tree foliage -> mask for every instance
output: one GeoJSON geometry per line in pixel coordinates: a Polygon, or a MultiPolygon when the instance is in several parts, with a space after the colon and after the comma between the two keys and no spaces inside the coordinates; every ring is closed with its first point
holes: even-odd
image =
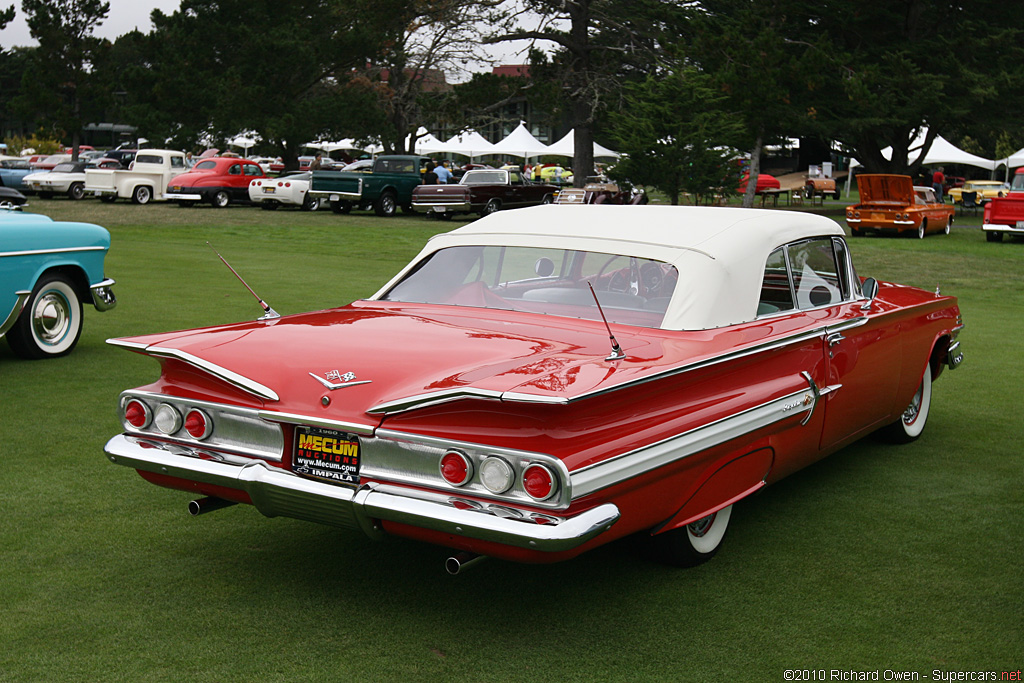
{"type": "Polygon", "coordinates": [[[102,87],[97,72],[110,43],[93,35],[94,28],[104,21],[109,11],[109,3],[101,0],[22,0],[22,6],[31,35],[40,45],[33,51],[23,76],[22,89],[15,106],[28,117],[43,111],[58,131],[71,136],[74,158],[77,158],[80,135],[86,123],[97,120],[107,100],[108,91],[102,87]]]}
{"type": "Polygon", "coordinates": [[[1024,5],[996,0],[975,0],[969,4],[947,0],[895,0],[884,3],[866,3],[854,0],[825,0],[815,5],[814,14],[802,23],[802,37],[820,68],[814,83],[816,100],[810,119],[811,129],[826,139],[838,140],[848,155],[857,158],[869,171],[916,173],[936,134],[950,137],[1014,120],[1024,99],[1024,5]],[[924,147],[913,151],[909,145],[925,127],[929,132],[924,147]],[[811,40],[812,35],[827,35],[827,47],[811,40]],[[890,161],[884,158],[879,151],[888,146],[894,147],[890,161]]]}
{"type": "Polygon", "coordinates": [[[509,0],[493,34],[484,41],[494,43],[512,40],[526,40],[554,43],[557,48],[550,60],[534,61],[531,71],[532,78],[557,83],[564,105],[565,118],[574,131],[575,151],[573,165],[575,183],[580,186],[593,171],[593,153],[594,131],[600,117],[616,99],[630,74],[636,76],[650,69],[685,3],[672,0],[509,0]]]}
{"type": "Polygon", "coordinates": [[[147,36],[124,36],[116,47],[126,67],[119,75],[125,95],[124,107],[148,138],[168,139],[177,147],[193,147],[205,136],[215,141],[246,131],[255,131],[294,167],[302,144],[358,126],[362,92],[345,88],[351,71],[371,58],[382,31],[374,12],[367,12],[370,0],[291,0],[285,9],[277,0],[183,0],[179,10],[170,15],[153,11],[154,32],[147,36]]]}
{"type": "Polygon", "coordinates": [[[729,98],[716,89],[710,76],[692,67],[681,67],[671,71],[653,74],[643,81],[625,86],[624,109],[611,115],[611,132],[623,156],[612,172],[615,177],[635,183],[654,186],[667,194],[673,206],[679,203],[681,193],[686,192],[698,197],[735,188],[736,182],[732,150],[722,145],[741,139],[744,133],[742,118],[723,109],[729,98]]]}
{"type": "Polygon", "coordinates": [[[502,0],[399,0],[390,6],[388,32],[394,38],[384,43],[375,58],[359,75],[375,94],[377,102],[378,136],[386,151],[399,153],[411,151],[417,129],[445,110],[450,88],[446,78],[458,79],[468,74],[468,64],[485,62],[479,51],[479,28],[489,21],[502,0]]]}

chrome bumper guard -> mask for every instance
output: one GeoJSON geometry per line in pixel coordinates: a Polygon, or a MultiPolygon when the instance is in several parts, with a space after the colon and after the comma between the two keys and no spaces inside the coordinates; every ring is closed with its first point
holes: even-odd
{"type": "Polygon", "coordinates": [[[104,449],[111,462],[135,469],[246,491],[259,512],[268,517],[283,516],[347,528],[361,529],[370,536],[380,535],[374,520],[392,521],[463,537],[552,553],[570,550],[609,530],[621,515],[615,505],[607,503],[570,518],[557,518],[544,515],[541,524],[505,506],[483,506],[465,509],[455,507],[450,496],[423,492],[396,486],[372,484],[353,489],[304,478],[257,460],[239,464],[199,458],[197,452],[185,447],[120,434],[109,440],[104,449]]]}
{"type": "Polygon", "coordinates": [[[113,279],[108,278],[90,287],[93,304],[97,310],[101,312],[111,310],[116,306],[117,300],[112,288],[115,283],[113,279]]]}
{"type": "Polygon", "coordinates": [[[960,341],[955,341],[948,347],[947,354],[946,363],[950,370],[955,369],[963,362],[963,353],[960,349],[960,341]]]}

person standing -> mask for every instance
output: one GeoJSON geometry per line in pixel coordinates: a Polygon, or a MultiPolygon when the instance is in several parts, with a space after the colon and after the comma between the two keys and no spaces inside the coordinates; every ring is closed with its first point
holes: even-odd
{"type": "Polygon", "coordinates": [[[937,200],[940,204],[944,202],[944,185],[945,183],[944,168],[940,166],[937,171],[935,171],[932,177],[932,186],[937,200]]]}
{"type": "Polygon", "coordinates": [[[452,173],[448,167],[448,160],[444,160],[434,170],[437,177],[437,182],[440,184],[447,184],[452,177],[452,173]]]}
{"type": "Polygon", "coordinates": [[[322,166],[322,153],[318,153],[310,164],[309,169],[311,171],[316,171],[321,170],[322,166]]]}

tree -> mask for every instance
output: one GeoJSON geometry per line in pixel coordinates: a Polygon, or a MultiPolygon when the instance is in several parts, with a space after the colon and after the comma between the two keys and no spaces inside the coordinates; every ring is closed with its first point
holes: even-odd
{"type": "Polygon", "coordinates": [[[635,183],[654,186],[666,193],[673,205],[678,204],[682,191],[698,197],[736,186],[735,174],[730,164],[733,154],[725,145],[742,137],[744,130],[742,119],[722,108],[729,99],[715,88],[711,78],[693,67],[682,66],[673,70],[652,74],[642,82],[626,86],[622,111],[611,114],[611,132],[623,156],[612,172],[615,177],[635,183]]]}
{"type": "Polygon", "coordinates": [[[822,0],[797,26],[802,34],[793,40],[803,40],[819,68],[812,82],[815,98],[808,121],[810,128],[824,138],[838,140],[847,154],[857,158],[869,171],[917,174],[935,136],[953,131],[967,135],[974,129],[996,129],[1015,119],[1024,101],[1024,4],[990,0],[963,3],[946,0],[895,0],[884,3],[866,3],[859,0],[822,0]],[[910,144],[925,127],[929,134],[922,149],[910,150],[910,144]],[[891,159],[885,159],[879,151],[888,146],[894,147],[891,159]],[[825,44],[817,36],[828,36],[825,44]]]}
{"type": "Polygon", "coordinates": [[[15,15],[15,8],[13,4],[6,9],[0,10],[0,30],[3,30],[10,21],[12,21],[15,15]]]}
{"type": "Polygon", "coordinates": [[[705,0],[683,28],[688,58],[713,77],[717,88],[729,98],[727,108],[738,113],[747,131],[741,143],[750,154],[749,179],[743,198],[743,207],[753,206],[760,167],[760,156],[765,143],[774,139],[783,138],[801,127],[809,96],[808,79],[813,77],[817,64],[807,58],[807,47],[793,40],[792,26],[803,18],[804,0],[705,0]]]}
{"type": "Polygon", "coordinates": [[[180,9],[169,16],[157,10],[153,13],[154,31],[147,36],[126,36],[116,47],[122,67],[117,73],[124,96],[123,108],[148,138],[169,139],[175,146],[192,147],[205,137],[222,140],[250,130],[254,131],[294,169],[303,144],[314,140],[342,135],[359,126],[369,98],[361,89],[348,87],[354,69],[371,60],[387,37],[387,10],[371,0],[291,0],[283,10],[279,0],[183,0],[180,9]]]}
{"type": "Polygon", "coordinates": [[[16,106],[29,116],[34,113],[49,119],[57,130],[70,134],[73,158],[77,159],[83,126],[101,111],[106,99],[106,92],[99,86],[94,68],[109,47],[109,42],[93,36],[93,30],[106,19],[110,4],[101,0],[21,0],[31,35],[40,45],[33,51],[23,78],[21,95],[16,106]]]}
{"type": "Polygon", "coordinates": [[[451,88],[447,81],[448,76],[457,78],[468,75],[468,64],[486,61],[479,52],[479,27],[490,19],[491,14],[503,0],[410,0],[392,4],[389,34],[395,37],[360,74],[377,96],[380,141],[386,151],[392,153],[412,152],[415,142],[415,133],[428,118],[432,119],[447,106],[446,97],[451,88]]]}
{"type": "Polygon", "coordinates": [[[593,134],[599,116],[627,79],[628,73],[640,74],[655,62],[666,35],[677,20],[685,2],[669,0],[513,0],[499,19],[495,33],[485,38],[486,44],[515,40],[550,41],[559,47],[550,62],[534,63],[531,74],[535,80],[546,77],[557,81],[566,103],[567,118],[574,131],[574,183],[580,187],[593,172],[593,134]],[[538,24],[533,29],[525,26],[530,22],[538,24]]]}

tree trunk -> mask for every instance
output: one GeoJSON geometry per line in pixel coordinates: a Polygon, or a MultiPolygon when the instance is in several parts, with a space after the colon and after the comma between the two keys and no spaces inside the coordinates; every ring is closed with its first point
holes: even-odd
{"type": "Polygon", "coordinates": [[[754,148],[751,152],[751,159],[749,167],[748,183],[744,193],[742,205],[745,208],[752,208],[756,197],[756,192],[757,184],[760,173],[760,157],[763,145],[763,130],[759,130],[755,143],[754,148]]]}

